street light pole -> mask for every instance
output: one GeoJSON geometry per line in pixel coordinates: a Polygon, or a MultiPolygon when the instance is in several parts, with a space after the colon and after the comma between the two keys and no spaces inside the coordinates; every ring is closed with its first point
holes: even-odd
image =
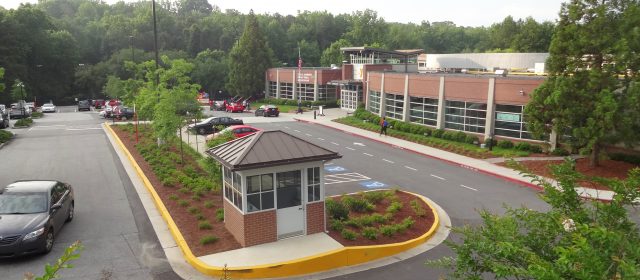
{"type": "MultiPolygon", "coordinates": [[[[155,0],[152,0],[152,8],[153,20],[154,40],[155,61],[156,71],[156,86],[160,85],[159,84],[158,68],[159,66],[159,58],[157,42],[157,32],[156,15],[155,0]]],[[[160,96],[158,91],[157,93],[158,103],[160,100],[160,96]]]]}
{"type": "Polygon", "coordinates": [[[131,50],[132,62],[136,63],[135,62],[135,57],[133,45],[134,41],[134,36],[132,35],[129,36],[130,40],[130,46],[131,50]]]}

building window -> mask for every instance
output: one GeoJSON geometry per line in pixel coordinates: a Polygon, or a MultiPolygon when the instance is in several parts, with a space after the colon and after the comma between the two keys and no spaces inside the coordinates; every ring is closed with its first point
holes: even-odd
{"type": "Polygon", "coordinates": [[[368,109],[369,111],[374,113],[375,114],[379,114],[380,110],[380,100],[381,96],[380,92],[376,91],[369,91],[368,104],[368,109]]]}
{"type": "Polygon", "coordinates": [[[520,105],[508,105],[496,104],[495,121],[494,134],[496,135],[524,139],[531,139],[531,134],[527,131],[523,113],[524,106],[520,105]]]}
{"type": "Polygon", "coordinates": [[[337,87],[333,85],[319,85],[318,88],[318,101],[325,101],[336,100],[337,98],[337,87]]]}
{"type": "Polygon", "coordinates": [[[242,190],[241,177],[238,173],[232,172],[227,168],[225,166],[223,170],[224,184],[224,190],[225,198],[235,205],[238,209],[242,210],[242,190]]]}
{"type": "Polygon", "coordinates": [[[484,133],[486,118],[486,104],[482,103],[478,103],[461,101],[455,101],[447,100],[445,110],[445,128],[448,128],[462,131],[466,131],[478,133],[484,133]]]}
{"type": "Polygon", "coordinates": [[[277,94],[277,82],[271,81],[269,81],[269,89],[266,97],[269,98],[276,98],[277,94]]]}
{"type": "Polygon", "coordinates": [[[301,177],[301,170],[296,170],[294,171],[282,172],[276,173],[277,199],[277,208],[280,209],[292,207],[301,205],[302,200],[301,177]]]}
{"type": "Polygon", "coordinates": [[[307,185],[308,193],[307,197],[309,202],[319,201],[321,199],[320,194],[320,169],[319,167],[316,167],[312,168],[308,168],[307,171],[307,185]]]}
{"type": "Polygon", "coordinates": [[[291,83],[280,83],[280,99],[293,99],[293,84],[291,83]]]}
{"type": "Polygon", "coordinates": [[[298,84],[296,89],[300,99],[303,101],[314,101],[314,84],[298,84]]]}
{"type": "Polygon", "coordinates": [[[396,119],[400,120],[404,119],[403,118],[404,95],[397,94],[385,93],[385,105],[386,111],[385,116],[396,119]]]}
{"type": "Polygon", "coordinates": [[[274,208],[274,191],[273,174],[261,174],[263,175],[249,176],[247,178],[247,211],[251,212],[270,209],[274,208]]]}
{"type": "Polygon", "coordinates": [[[410,121],[416,123],[434,126],[436,126],[437,122],[438,103],[438,99],[428,98],[414,97],[410,97],[410,121]]]}

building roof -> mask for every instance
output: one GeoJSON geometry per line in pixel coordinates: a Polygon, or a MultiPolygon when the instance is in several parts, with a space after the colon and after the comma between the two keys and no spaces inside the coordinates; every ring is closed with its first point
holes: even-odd
{"type": "Polygon", "coordinates": [[[207,150],[206,153],[218,161],[223,165],[233,171],[261,168],[290,164],[341,158],[342,156],[336,152],[331,151],[279,130],[263,131],[230,141],[207,150]]]}
{"type": "Polygon", "coordinates": [[[343,47],[339,49],[344,53],[358,53],[362,54],[375,53],[391,55],[405,56],[412,55],[416,55],[424,53],[424,50],[420,49],[406,50],[387,50],[369,47],[363,46],[365,47],[343,47]]]}

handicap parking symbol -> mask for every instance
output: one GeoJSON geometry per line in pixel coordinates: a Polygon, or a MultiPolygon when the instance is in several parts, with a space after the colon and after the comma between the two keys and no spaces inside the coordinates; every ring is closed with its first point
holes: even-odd
{"type": "Polygon", "coordinates": [[[324,167],[325,171],[330,172],[343,172],[347,171],[347,169],[343,167],[339,166],[326,166],[324,167]]]}
{"type": "Polygon", "coordinates": [[[387,185],[381,182],[375,181],[366,181],[364,182],[363,182],[358,183],[364,187],[369,188],[383,188],[387,186],[387,185]]]}

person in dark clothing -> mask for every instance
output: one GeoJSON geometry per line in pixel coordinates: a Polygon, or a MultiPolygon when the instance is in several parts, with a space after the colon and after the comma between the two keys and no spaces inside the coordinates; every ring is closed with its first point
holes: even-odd
{"type": "Polygon", "coordinates": [[[387,122],[385,117],[383,117],[380,121],[380,137],[383,133],[386,137],[387,136],[387,132],[388,122],[387,122]]]}

